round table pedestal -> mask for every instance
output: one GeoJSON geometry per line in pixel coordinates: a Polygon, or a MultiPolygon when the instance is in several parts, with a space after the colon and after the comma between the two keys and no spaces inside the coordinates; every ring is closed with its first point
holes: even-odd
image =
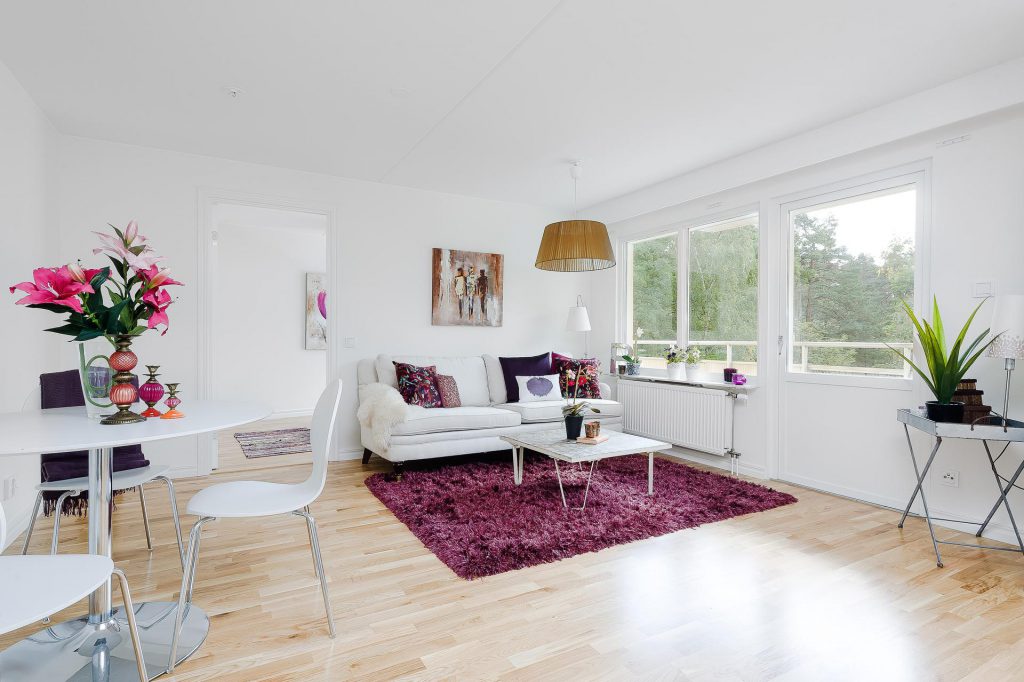
{"type": "MultiPolygon", "coordinates": [[[[0,653],[0,680],[6,682],[27,681],[138,682],[138,672],[129,631],[122,606],[113,610],[113,621],[91,625],[86,616],[45,628],[0,653]]],[[[149,679],[165,674],[175,620],[177,602],[136,602],[136,617],[149,679]]],[[[187,604],[178,646],[178,663],[190,657],[204,641],[209,631],[209,619],[203,609],[187,604]]]]}

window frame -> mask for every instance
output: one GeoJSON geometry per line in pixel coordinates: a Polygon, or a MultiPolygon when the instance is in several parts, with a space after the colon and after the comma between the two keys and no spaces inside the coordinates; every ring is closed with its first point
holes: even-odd
{"type": "MultiPolygon", "coordinates": [[[[690,234],[695,230],[726,222],[739,221],[749,217],[756,222],[758,231],[758,302],[757,323],[753,340],[757,353],[757,375],[763,372],[760,330],[763,304],[762,283],[765,276],[764,268],[762,222],[759,203],[752,203],[723,211],[631,233],[617,240],[619,263],[626,263],[619,280],[621,294],[617,297],[621,308],[618,338],[624,343],[633,345],[633,317],[632,304],[633,268],[631,244],[674,235],[677,242],[677,259],[676,344],[682,347],[689,345],[701,345],[699,341],[689,341],[689,324],[690,234]]],[[[659,373],[665,370],[655,369],[659,373]]]]}
{"type": "Polygon", "coordinates": [[[782,380],[787,382],[911,391],[914,383],[913,372],[910,377],[882,376],[863,376],[826,373],[807,373],[791,371],[791,355],[794,343],[793,322],[791,312],[794,290],[793,234],[790,218],[792,212],[824,204],[849,200],[868,194],[910,186],[914,186],[916,202],[914,240],[914,310],[920,315],[930,287],[928,267],[929,262],[928,227],[930,223],[930,191],[927,167],[917,164],[840,182],[821,188],[788,197],[779,202],[780,247],[784,281],[779,302],[781,344],[779,350],[780,372],[782,380]]]}

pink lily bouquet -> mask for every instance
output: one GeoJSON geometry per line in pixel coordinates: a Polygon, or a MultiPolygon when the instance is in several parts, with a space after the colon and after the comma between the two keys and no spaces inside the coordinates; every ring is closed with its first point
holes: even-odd
{"type": "Polygon", "coordinates": [[[63,325],[45,330],[73,337],[72,341],[85,341],[103,336],[116,345],[115,337],[136,336],[150,329],[163,328],[162,334],[166,333],[169,322],[167,311],[173,300],[164,287],[182,284],[171,278],[169,271],[156,265],[163,257],[157,256],[140,233],[136,221],[131,221],[123,231],[111,225],[114,234],[96,232],[102,246],[93,249],[94,256],[104,252],[113,265],[96,269],[84,268],[77,262],[58,267],[43,267],[33,270],[33,280],[10,286],[10,292],[20,291],[26,294],[17,304],[67,315],[63,325]]]}

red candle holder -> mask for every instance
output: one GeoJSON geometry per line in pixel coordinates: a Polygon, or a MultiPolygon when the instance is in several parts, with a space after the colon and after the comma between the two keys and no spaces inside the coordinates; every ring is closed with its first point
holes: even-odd
{"type": "Polygon", "coordinates": [[[177,419],[186,416],[176,409],[182,402],[177,396],[179,383],[169,383],[166,385],[169,396],[164,402],[170,409],[159,418],[164,419],[177,419]]]}
{"type": "Polygon", "coordinates": [[[148,379],[139,389],[139,398],[147,404],[147,409],[140,415],[147,418],[157,417],[161,416],[161,412],[154,407],[164,395],[165,392],[162,384],[157,381],[159,366],[146,366],[147,369],[148,379]]]}

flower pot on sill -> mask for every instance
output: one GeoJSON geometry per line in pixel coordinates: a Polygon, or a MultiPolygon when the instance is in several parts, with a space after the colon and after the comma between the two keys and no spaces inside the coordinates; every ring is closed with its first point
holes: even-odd
{"type": "Polygon", "coordinates": [[[676,380],[685,380],[687,377],[687,367],[685,363],[667,363],[667,375],[669,379],[676,380]]]}
{"type": "Polygon", "coordinates": [[[636,376],[640,374],[641,365],[638,363],[626,363],[626,374],[630,376],[636,376]]]}
{"type": "Polygon", "coordinates": [[[579,438],[581,431],[584,419],[583,415],[575,416],[570,415],[565,417],[565,421],[566,435],[568,440],[575,440],[579,438]]]}
{"type": "Polygon", "coordinates": [[[963,421],[964,409],[964,403],[960,402],[940,403],[937,401],[926,401],[926,414],[928,419],[937,422],[943,422],[960,423],[963,421]]]}

